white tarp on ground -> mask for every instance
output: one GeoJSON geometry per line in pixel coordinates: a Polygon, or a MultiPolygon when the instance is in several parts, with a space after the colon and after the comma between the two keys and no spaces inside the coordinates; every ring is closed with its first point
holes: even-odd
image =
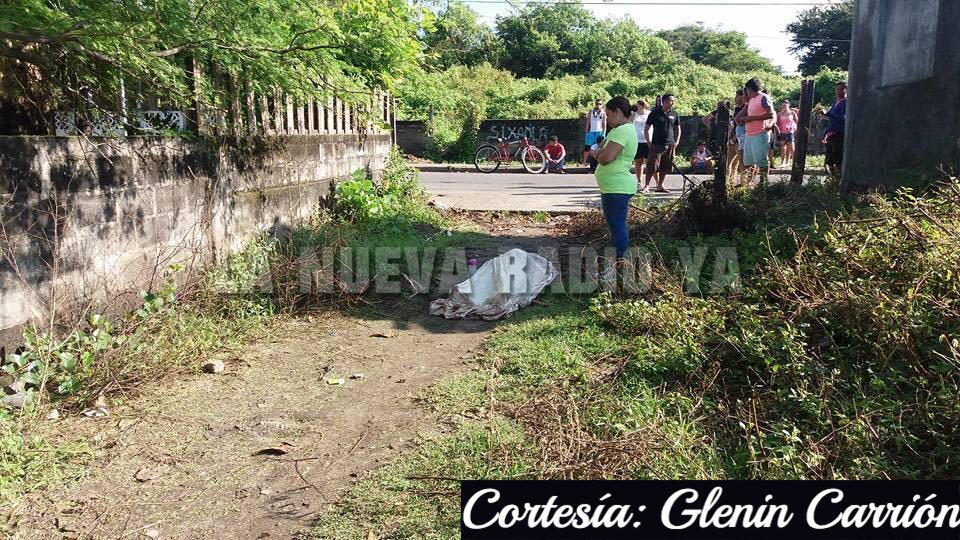
{"type": "Polygon", "coordinates": [[[471,318],[477,317],[487,320],[495,320],[506,316],[531,303],[543,289],[557,277],[558,271],[548,260],[536,254],[529,253],[519,249],[513,249],[483,264],[471,278],[452,287],[448,298],[434,300],[430,306],[430,313],[450,319],[471,318]]]}

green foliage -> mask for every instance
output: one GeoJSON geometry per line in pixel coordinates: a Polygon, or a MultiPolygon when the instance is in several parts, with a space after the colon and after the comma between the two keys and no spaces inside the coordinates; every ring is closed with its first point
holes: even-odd
{"type": "Polygon", "coordinates": [[[501,55],[500,46],[496,36],[490,27],[479,22],[477,13],[462,2],[456,0],[447,4],[447,8],[438,14],[433,30],[426,33],[423,39],[427,55],[426,61],[435,68],[446,69],[456,65],[462,65],[470,67],[486,62],[496,63],[501,55]]]}
{"type": "Polygon", "coordinates": [[[632,352],[637,368],[646,374],[669,373],[684,375],[702,366],[710,356],[701,336],[717,325],[721,319],[716,307],[709,301],[669,293],[654,301],[640,299],[615,303],[607,293],[593,299],[590,310],[601,320],[615,328],[620,334],[630,336],[642,335],[644,339],[635,340],[632,352]]]}
{"type": "Polygon", "coordinates": [[[745,34],[733,31],[722,31],[706,28],[701,25],[684,25],[671,30],[660,31],[655,34],[669,43],[674,50],[697,63],[714,67],[724,71],[743,72],[757,71],[776,72],[777,70],[768,59],[760,55],[759,51],[747,44],[745,34]]]}
{"type": "MultiPolygon", "coordinates": [[[[67,396],[76,393],[92,374],[95,364],[110,351],[126,343],[126,337],[115,335],[115,326],[102,315],[93,313],[87,320],[85,326],[75,329],[64,337],[60,338],[33,328],[26,329],[23,333],[23,344],[21,352],[12,355],[9,361],[0,368],[26,385],[32,391],[51,389],[59,396],[67,396]]],[[[142,305],[132,313],[136,318],[145,319],[158,313],[175,302],[175,287],[171,276],[159,292],[141,291],[142,305]]],[[[173,267],[171,272],[177,271],[179,267],[173,267]]]]}
{"type": "MultiPolygon", "coordinates": [[[[95,103],[115,111],[122,87],[131,103],[154,97],[171,106],[184,106],[192,99],[184,66],[186,57],[216,64],[227,73],[244,77],[252,89],[266,95],[278,87],[295,96],[324,96],[333,88],[350,90],[381,86],[390,87],[395,79],[413,68],[421,49],[416,37],[421,10],[402,0],[350,0],[335,3],[300,0],[234,0],[214,2],[193,2],[189,0],[119,1],[77,1],[14,0],[0,5],[0,63],[5,73],[0,97],[19,100],[23,88],[30,88],[30,98],[44,106],[83,106],[95,103]]],[[[220,101],[208,84],[203,86],[198,97],[211,106],[220,101]]],[[[352,94],[341,92],[341,97],[349,100],[352,94]]]]}
{"type": "Polygon", "coordinates": [[[502,67],[521,77],[557,77],[566,74],[585,74],[615,66],[641,75],[651,73],[661,65],[667,63],[673,55],[667,43],[643,30],[630,18],[597,20],[589,10],[576,3],[558,3],[519,8],[515,13],[497,18],[497,35],[503,44],[502,67]]]}
{"type": "Polygon", "coordinates": [[[728,460],[728,473],[747,478],[834,478],[923,477],[957,474],[958,455],[949,441],[956,440],[960,400],[955,389],[960,380],[960,346],[955,337],[960,331],[960,280],[956,274],[960,259],[952,245],[960,230],[960,185],[954,181],[938,186],[922,197],[905,190],[888,199],[872,197],[865,204],[836,215],[817,214],[807,227],[793,227],[773,236],[790,237],[795,245],[789,249],[773,249],[758,241],[753,249],[765,252],[741,295],[703,299],[666,294],[653,300],[596,301],[592,310],[618,333],[632,335],[631,374],[648,386],[675,385],[709,406],[705,426],[728,460]]]}
{"type": "Polygon", "coordinates": [[[792,36],[793,44],[789,50],[800,55],[799,70],[804,76],[816,75],[824,67],[836,70],[844,70],[848,69],[853,22],[853,0],[843,0],[829,5],[813,7],[800,13],[798,20],[789,24],[786,29],[792,36]]]}
{"type": "Polygon", "coordinates": [[[382,196],[378,193],[372,181],[366,177],[363,171],[359,170],[355,172],[351,180],[339,182],[335,190],[335,210],[348,221],[365,221],[383,214],[391,206],[396,205],[396,199],[389,193],[382,196]]]}
{"type": "MultiPolygon", "coordinates": [[[[22,425],[22,418],[14,417],[4,409],[0,408],[0,507],[6,507],[24,494],[46,486],[54,485],[82,477],[83,471],[82,465],[93,457],[93,452],[85,442],[67,442],[55,443],[47,440],[39,435],[25,432],[22,425]]],[[[6,524],[0,524],[0,532],[13,533],[6,529],[6,524]]]]}
{"type": "Polygon", "coordinates": [[[844,69],[831,69],[827,67],[823,67],[814,75],[815,85],[815,103],[824,106],[828,106],[832,104],[836,98],[835,94],[836,83],[847,80],[847,71],[844,69]]]}
{"type": "Polygon", "coordinates": [[[385,167],[383,177],[377,182],[367,177],[362,169],[355,171],[351,179],[337,183],[334,195],[334,213],[340,218],[348,222],[355,223],[367,222],[390,214],[395,215],[411,202],[423,202],[425,195],[416,178],[416,171],[404,165],[398,148],[393,147],[385,167]]]}
{"type": "Polygon", "coordinates": [[[215,349],[230,340],[229,333],[237,329],[227,319],[244,321],[255,320],[269,314],[269,307],[260,304],[256,307],[227,302],[206,311],[200,308],[209,306],[180,304],[177,296],[175,276],[182,268],[174,263],[167,271],[165,281],[158,291],[141,291],[141,305],[124,317],[112,322],[100,314],[93,314],[71,331],[62,336],[32,328],[26,329],[23,334],[23,345],[0,369],[24,384],[27,391],[33,393],[47,393],[54,399],[75,401],[81,403],[103,388],[104,378],[115,384],[134,383],[158,370],[173,372],[177,367],[177,348],[182,349],[180,357],[185,361],[195,361],[198,354],[215,349]]]}

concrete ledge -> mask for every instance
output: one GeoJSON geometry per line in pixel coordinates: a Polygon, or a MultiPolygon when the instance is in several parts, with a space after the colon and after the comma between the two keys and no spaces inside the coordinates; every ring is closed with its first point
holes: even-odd
{"type": "MultiPolygon", "coordinates": [[[[459,163],[455,164],[437,163],[410,163],[410,165],[422,172],[469,172],[481,174],[473,164],[465,164],[459,163]]],[[[508,173],[529,174],[520,165],[515,165],[511,167],[500,167],[494,172],[498,174],[503,173],[508,173]]],[[[565,169],[571,174],[585,174],[590,173],[589,168],[578,166],[570,166],[565,169]]]]}
{"type": "MultiPolygon", "coordinates": [[[[480,173],[473,164],[453,163],[407,163],[421,172],[480,173]]],[[[517,174],[529,174],[521,167],[516,166],[508,168],[499,168],[493,173],[498,174],[504,173],[517,174]]],[[[584,167],[579,166],[567,167],[566,169],[569,174],[592,174],[588,167],[584,167]]],[[[805,172],[805,176],[822,176],[826,174],[821,169],[808,167],[805,172]]],[[[770,171],[770,175],[784,175],[788,176],[792,173],[790,169],[774,169],[770,171]]],[[[685,170],[683,174],[695,174],[685,170]]]]}

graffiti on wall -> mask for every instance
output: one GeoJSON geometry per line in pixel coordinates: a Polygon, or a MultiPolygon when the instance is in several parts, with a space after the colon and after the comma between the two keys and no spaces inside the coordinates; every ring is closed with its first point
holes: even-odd
{"type": "Polygon", "coordinates": [[[507,141],[519,140],[526,136],[530,141],[546,141],[548,138],[548,129],[545,125],[528,124],[522,125],[492,124],[489,129],[490,136],[501,138],[507,141]]]}

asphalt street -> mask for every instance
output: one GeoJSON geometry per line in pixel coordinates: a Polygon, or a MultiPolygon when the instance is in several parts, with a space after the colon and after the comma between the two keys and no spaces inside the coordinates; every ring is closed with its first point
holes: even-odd
{"type": "MultiPolygon", "coordinates": [[[[583,211],[599,206],[600,195],[594,175],[586,172],[571,172],[567,174],[534,174],[510,172],[485,174],[477,172],[421,172],[421,182],[435,200],[454,208],[473,210],[546,211],[572,212],[583,211]]],[[[679,197],[684,187],[684,178],[679,175],[668,175],[664,186],[669,192],[644,194],[642,200],[647,205],[679,197]]],[[[709,177],[702,175],[687,175],[697,183],[709,177]]]]}

